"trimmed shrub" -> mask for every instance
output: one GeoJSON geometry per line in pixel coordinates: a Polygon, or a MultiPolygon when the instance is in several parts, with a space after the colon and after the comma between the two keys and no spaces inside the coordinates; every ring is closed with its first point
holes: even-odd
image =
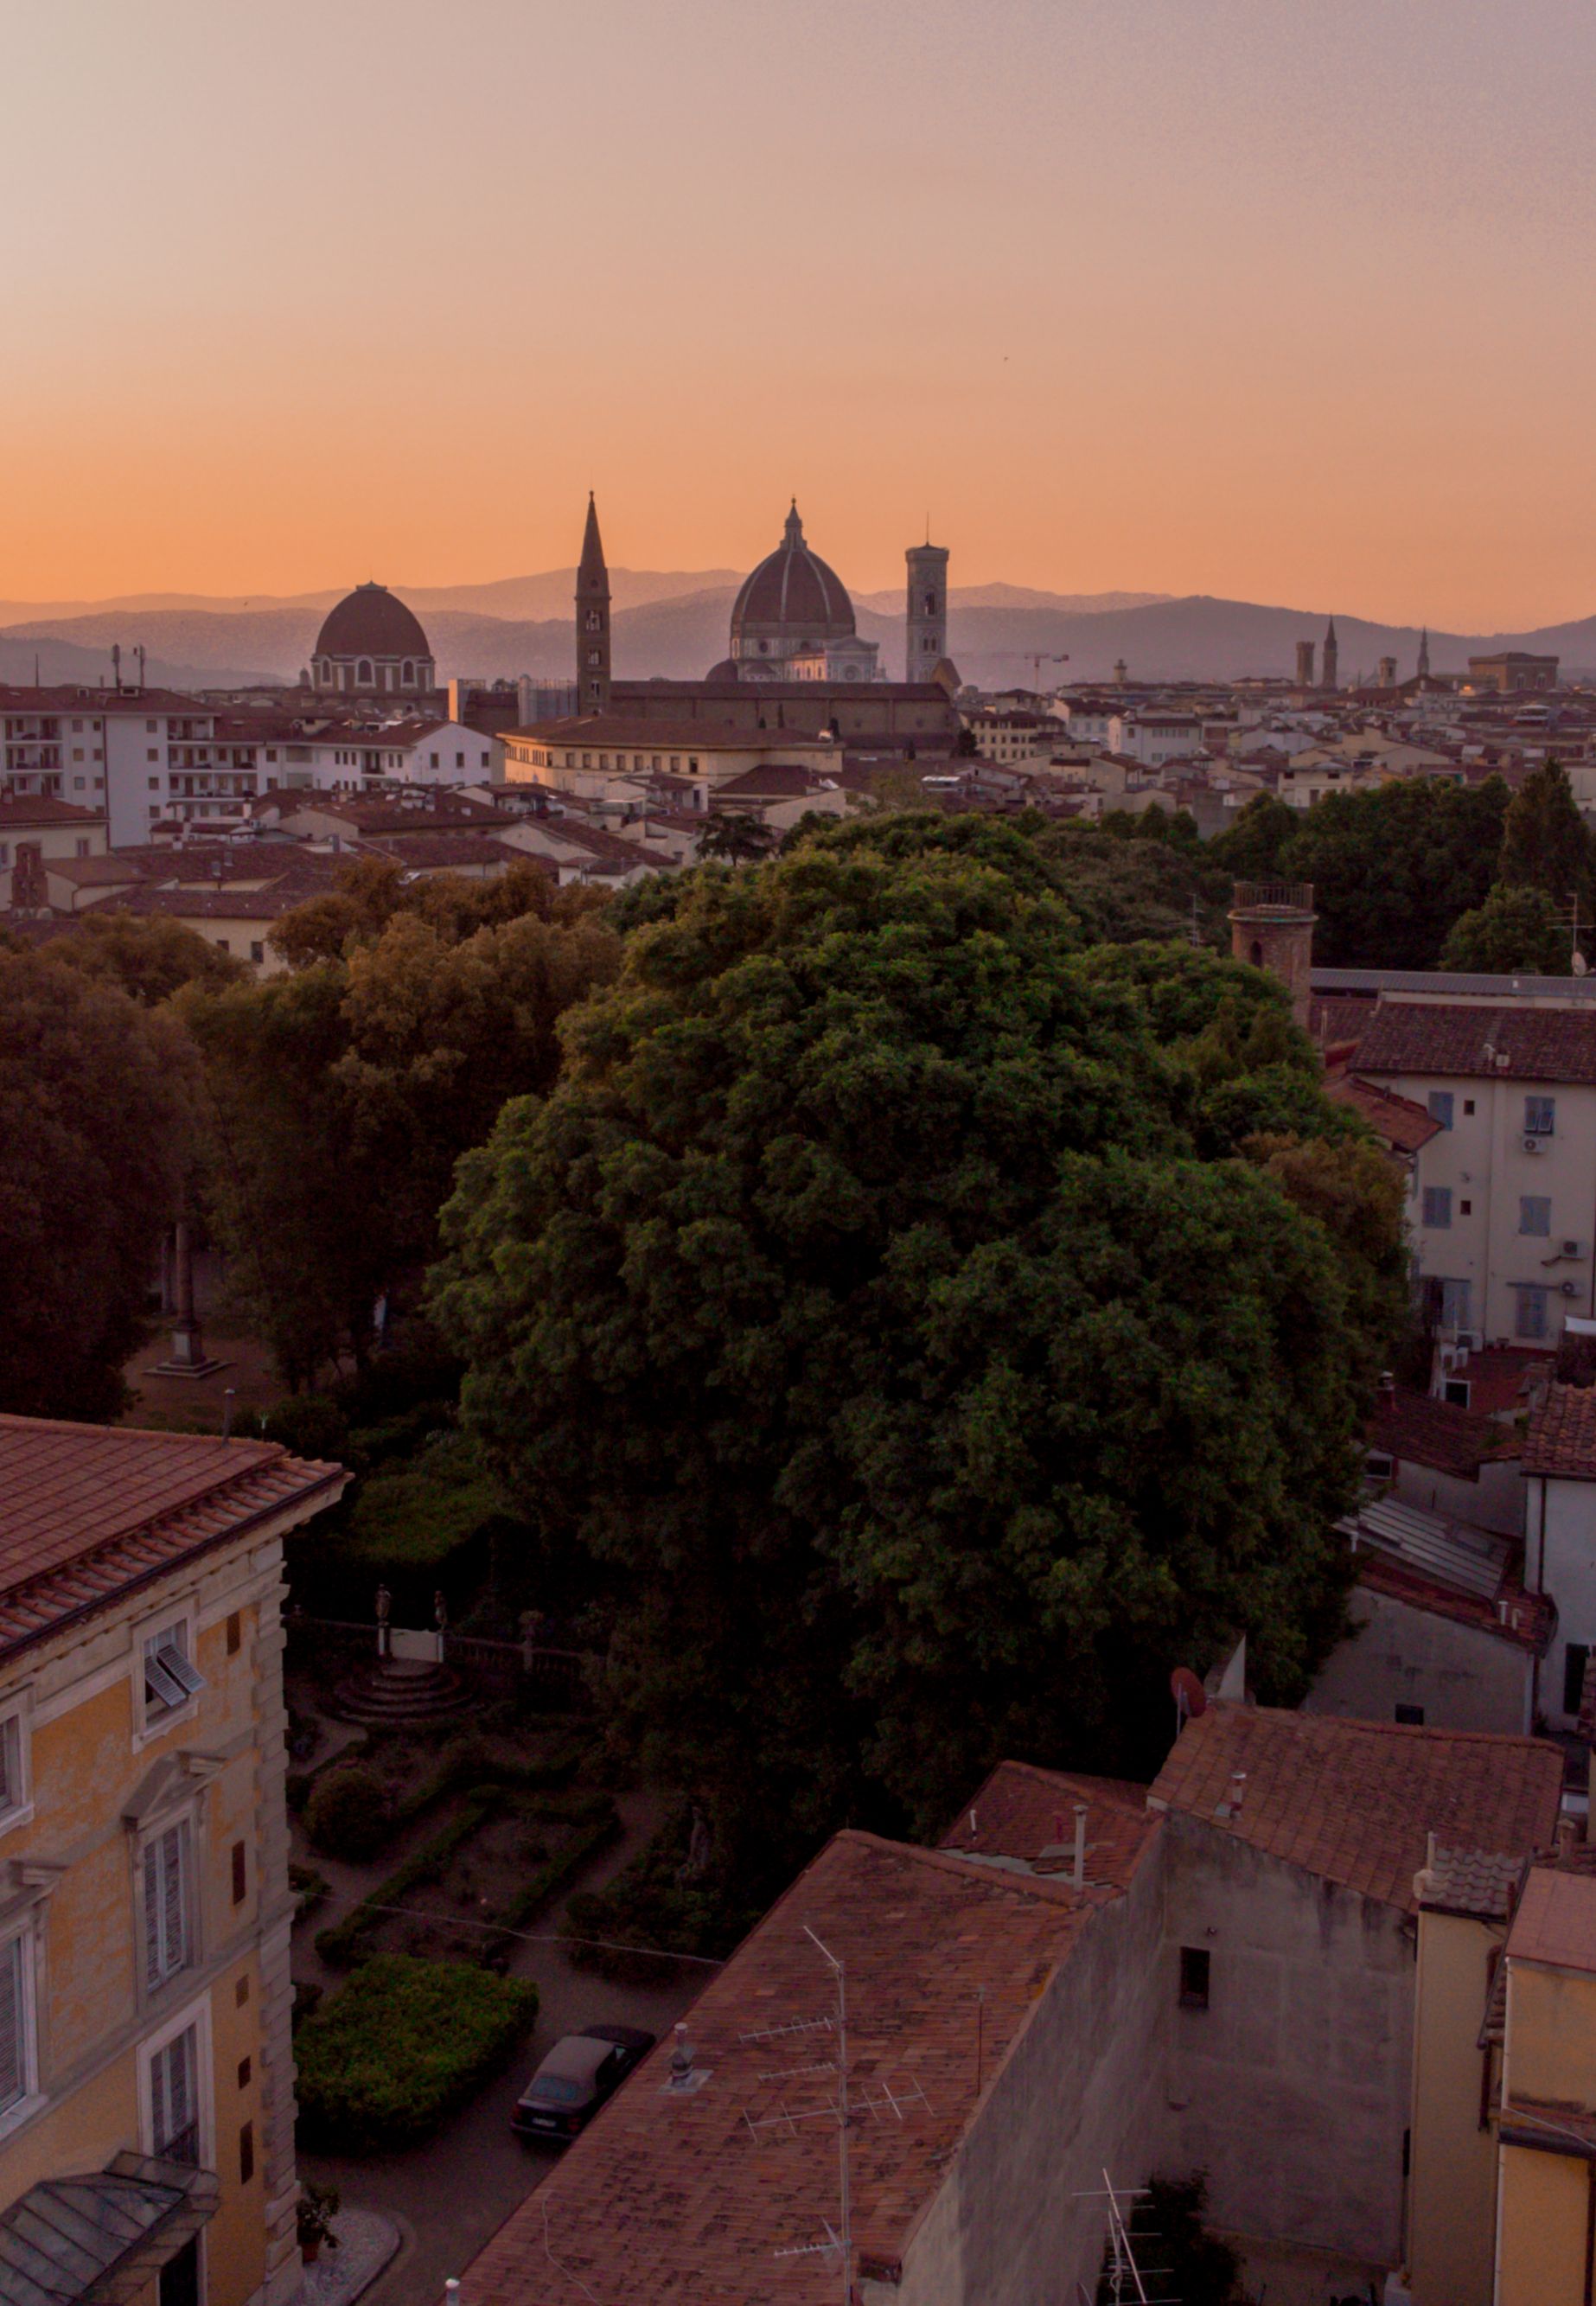
{"type": "Polygon", "coordinates": [[[502,1979],[474,1965],[431,1961],[397,1954],[375,1956],[300,2027],[294,2046],[302,2137],[326,2150],[357,2153],[414,2142],[428,2134],[499,2066],[532,2026],[539,2005],[536,1989],[525,1982],[502,1979]]]}
{"type": "Polygon", "coordinates": [[[366,1936],[386,1917],[381,1909],[396,1907],[415,1887],[439,1879],[455,1853],[503,1803],[506,1798],[502,1787],[481,1787],[465,1799],[456,1815],[388,1877],[341,1922],[319,1932],[315,1943],[323,1960],[335,1966],[346,1966],[364,1958],[366,1936]]]}
{"type": "Polygon", "coordinates": [[[393,1829],[386,1793],[380,1781],[368,1770],[354,1766],[330,1771],[312,1789],[305,1805],[303,1818],[306,1833],[316,1848],[332,1857],[358,1861],[373,1856],[388,1838],[393,1829]]]}

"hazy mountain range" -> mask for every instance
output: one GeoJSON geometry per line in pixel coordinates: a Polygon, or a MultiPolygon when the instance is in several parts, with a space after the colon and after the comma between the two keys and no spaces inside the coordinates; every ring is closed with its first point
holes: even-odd
{"type": "MultiPolygon", "coordinates": [[[[1122,656],[1133,679],[1218,679],[1293,672],[1298,640],[1321,641],[1329,612],[1216,599],[1122,593],[1071,596],[997,583],[950,593],[950,650],[963,677],[984,687],[1105,679],[1122,656]]],[[[294,680],[309,661],[322,614],[342,594],[336,589],[292,597],[148,594],[97,602],[0,602],[0,681],[47,680],[93,684],[110,678],[110,647],[144,644],[149,680],[183,688],[294,680]]],[[[570,568],[476,585],[394,588],[423,617],[442,678],[456,674],[570,678],[573,669],[570,568]]],[[[727,653],[729,614],[739,579],[733,571],[659,572],[611,570],[615,671],[622,678],[698,678],[727,653]]],[[[1596,668],[1596,617],[1532,631],[1490,635],[1430,632],[1430,658],[1435,671],[1462,670],[1470,654],[1510,646],[1560,655],[1567,673],[1596,668]]],[[[1403,677],[1414,670],[1420,632],[1336,612],[1342,682],[1373,674],[1379,656],[1395,655],[1403,677]]],[[[855,595],[860,634],[881,644],[887,670],[900,674],[904,628],[896,593],[855,595]]]]}

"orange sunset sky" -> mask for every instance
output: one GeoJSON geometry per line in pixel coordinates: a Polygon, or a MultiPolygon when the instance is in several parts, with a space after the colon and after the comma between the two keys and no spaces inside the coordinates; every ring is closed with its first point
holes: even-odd
{"type": "Polygon", "coordinates": [[[0,206],[6,287],[0,413],[7,450],[0,598],[56,601],[159,589],[270,594],[359,580],[460,584],[570,563],[589,483],[597,487],[610,561],[636,568],[742,568],[772,546],[794,490],[813,539],[856,588],[895,585],[928,512],[959,582],[1213,593],[1473,630],[1519,628],[1596,611],[1596,14],[1588,0],[141,0],[129,8],[59,0],[6,12],[0,206]]]}

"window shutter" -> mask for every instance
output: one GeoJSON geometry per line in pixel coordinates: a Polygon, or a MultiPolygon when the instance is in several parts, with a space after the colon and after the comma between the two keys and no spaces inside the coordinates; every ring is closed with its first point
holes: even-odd
{"type": "Polygon", "coordinates": [[[14,1936],[0,1952],[0,2108],[9,2107],[21,2098],[25,2092],[23,2013],[21,1997],[23,1966],[21,1938],[14,1936]]]}
{"type": "Polygon", "coordinates": [[[184,1895],[184,1829],[181,1825],[171,1828],[162,1838],[164,1973],[168,1975],[183,1966],[186,1958],[184,1895]]]}
{"type": "Polygon", "coordinates": [[[152,1988],[159,1985],[163,1975],[160,1936],[161,1906],[159,1868],[159,1843],[153,1842],[146,1846],[144,1856],[144,1893],[147,1986],[152,1988]]]}
{"type": "Polygon", "coordinates": [[[0,1814],[20,1806],[22,1796],[21,1761],[21,1722],[14,1714],[0,1725],[0,1814]]]}

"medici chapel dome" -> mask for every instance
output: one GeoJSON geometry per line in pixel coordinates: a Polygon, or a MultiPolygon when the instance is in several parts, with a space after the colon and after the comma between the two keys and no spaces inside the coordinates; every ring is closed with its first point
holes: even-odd
{"type": "Polygon", "coordinates": [[[329,611],[320,628],[312,658],[312,684],[316,688],[357,693],[413,692],[434,688],[435,669],[428,637],[414,613],[383,585],[369,582],[357,587],[329,611]]]}
{"type": "Polygon", "coordinates": [[[797,648],[850,638],[856,634],[855,614],[849,596],[835,572],[806,542],[795,501],[786,521],[782,543],[751,572],[738,593],[730,620],[730,653],[733,660],[762,656],[789,657],[797,648]]]}

